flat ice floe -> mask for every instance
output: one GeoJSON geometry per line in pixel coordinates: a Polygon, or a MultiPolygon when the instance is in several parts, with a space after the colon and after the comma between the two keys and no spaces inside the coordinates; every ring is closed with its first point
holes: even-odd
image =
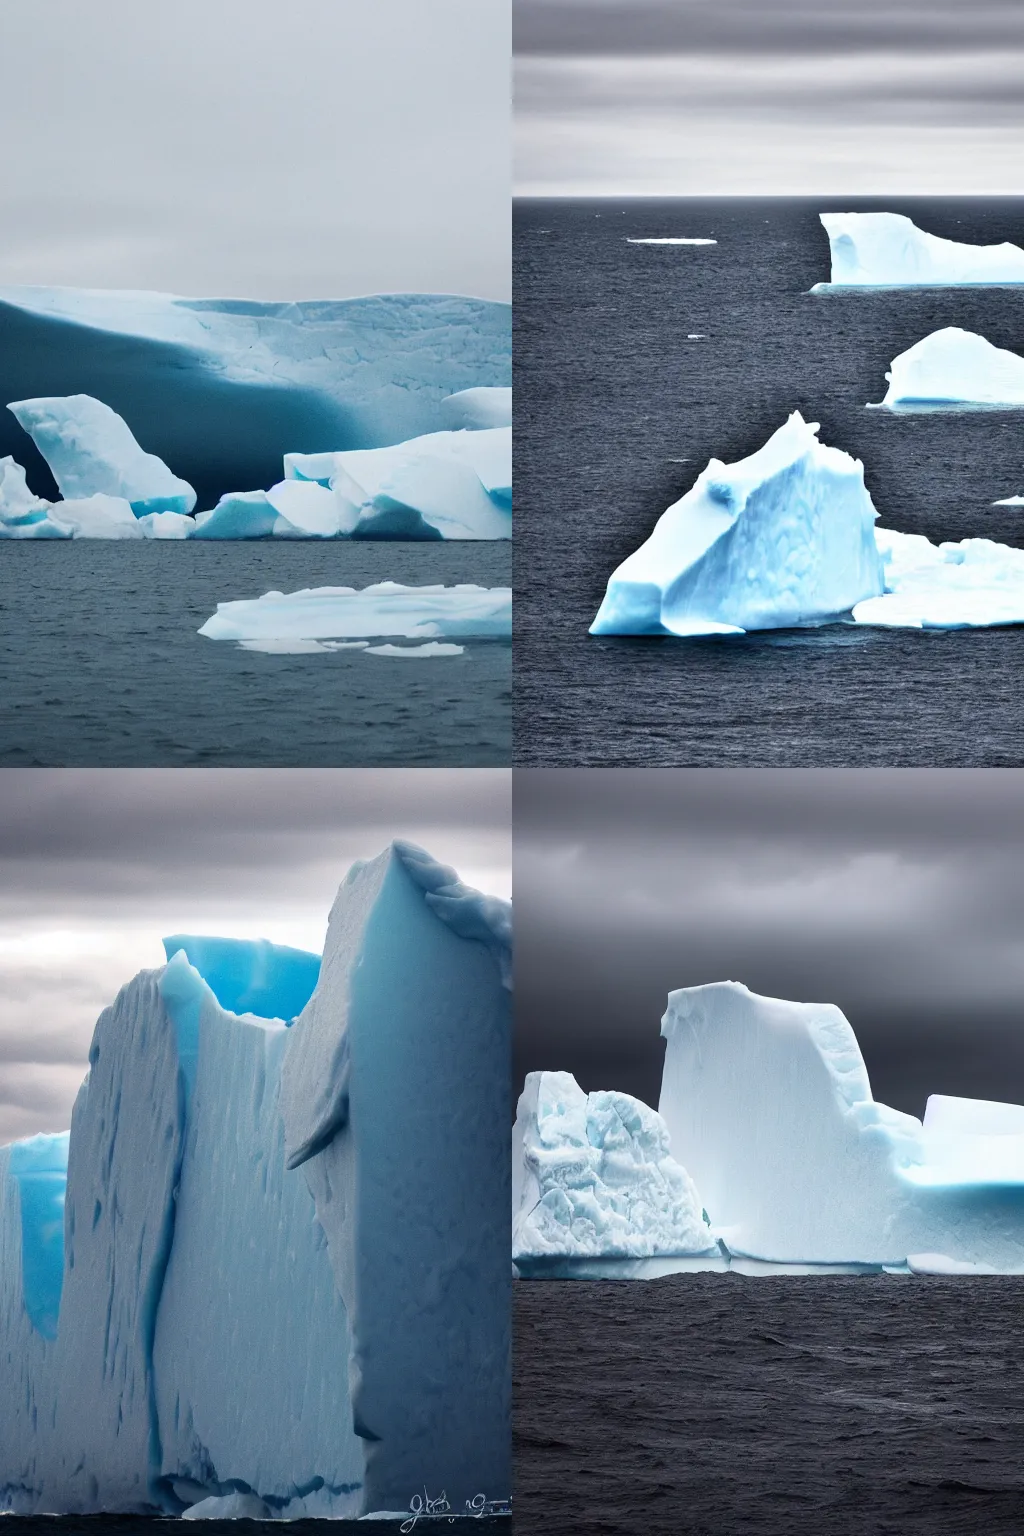
{"type": "Polygon", "coordinates": [[[637,245],[664,246],[708,246],[717,244],[717,240],[712,238],[700,237],[626,237],[626,243],[637,245]]]}
{"type": "Polygon", "coordinates": [[[830,241],[831,281],[815,285],[811,292],[822,292],[834,288],[914,286],[945,286],[1024,283],[1024,250],[1009,243],[989,246],[970,245],[934,236],[917,228],[907,216],[885,212],[852,213],[836,212],[819,215],[830,241]]]}
{"type": "Polygon", "coordinates": [[[503,639],[511,638],[512,594],[509,588],[489,589],[473,585],[408,586],[386,581],[364,588],[328,587],[301,590],[290,595],[272,591],[256,599],[224,602],[198,632],[210,639],[242,642],[252,649],[270,642],[277,651],[285,643],[301,642],[301,649],[315,649],[308,643],[399,637],[424,640],[503,639]]]}
{"type": "Polygon", "coordinates": [[[979,335],[956,327],[947,327],[928,335],[894,359],[887,374],[888,388],[880,407],[905,410],[968,407],[997,409],[1024,407],[1024,358],[1009,350],[998,348],[979,335]]]}
{"type": "Polygon", "coordinates": [[[977,628],[1024,624],[1024,551],[980,537],[934,545],[921,535],[910,535],[876,528],[876,540],[884,563],[885,593],[856,603],[851,616],[857,624],[884,627],[931,629],[977,628]]]}

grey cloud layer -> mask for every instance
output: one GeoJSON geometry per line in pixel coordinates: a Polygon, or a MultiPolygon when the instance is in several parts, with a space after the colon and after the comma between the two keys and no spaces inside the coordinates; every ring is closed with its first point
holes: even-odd
{"type": "Polygon", "coordinates": [[[620,1086],[650,1099],[657,1095],[661,1055],[658,1024],[668,989],[730,977],[766,994],[840,1004],[861,1038],[878,1095],[920,1113],[926,1091],[1024,1096],[1024,830],[1024,775],[994,773],[760,773],[645,773],[641,785],[629,774],[529,775],[517,791],[516,885],[518,898],[519,1068],[576,1064],[592,1086],[620,1086]]]}
{"type": "Polygon", "coordinates": [[[270,298],[335,297],[386,290],[457,291],[507,299],[510,293],[508,182],[510,18],[507,7],[468,0],[293,0],[285,6],[274,0],[175,0],[174,5],[138,4],[136,0],[6,0],[0,11],[0,54],[5,62],[0,127],[8,151],[0,164],[0,282],[160,288],[181,293],[270,298]]]}
{"type": "Polygon", "coordinates": [[[373,856],[396,835],[420,841],[471,883],[503,895],[509,894],[511,776],[506,770],[48,770],[7,770],[0,792],[0,1140],[67,1126],[97,1015],[138,969],[162,963],[161,936],[190,929],[273,938],[310,947],[318,944],[334,894],[352,859],[373,856]]]}

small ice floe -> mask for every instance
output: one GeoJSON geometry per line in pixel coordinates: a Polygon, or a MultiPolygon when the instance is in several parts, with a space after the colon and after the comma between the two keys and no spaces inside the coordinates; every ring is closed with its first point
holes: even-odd
{"type": "Polygon", "coordinates": [[[403,657],[430,657],[460,655],[464,653],[464,646],[433,641],[416,646],[401,646],[388,643],[368,648],[366,654],[403,657]]]}
{"type": "Polygon", "coordinates": [[[642,238],[626,237],[626,243],[641,245],[664,246],[709,246],[718,244],[716,239],[701,237],[646,237],[642,238]]]}

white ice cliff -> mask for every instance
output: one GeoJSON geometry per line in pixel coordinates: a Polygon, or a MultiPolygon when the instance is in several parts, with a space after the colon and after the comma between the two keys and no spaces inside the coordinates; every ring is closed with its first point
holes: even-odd
{"type": "MultiPolygon", "coordinates": [[[[443,400],[463,391],[511,386],[511,306],[448,294],[392,294],[353,299],[277,303],[226,299],[186,299],[160,293],[33,287],[0,287],[0,386],[3,401],[84,392],[104,401],[129,422],[137,438],[195,486],[201,506],[212,507],[221,496],[240,488],[272,485],[285,452],[380,447],[455,425],[443,400]]],[[[13,419],[0,420],[0,453],[22,458],[24,440],[13,419]]],[[[32,454],[24,459],[32,485],[49,495],[43,463],[32,454]]]]}
{"type": "Polygon", "coordinates": [[[1008,242],[990,246],[975,246],[937,237],[917,228],[908,216],[886,212],[838,213],[823,213],[819,216],[830,242],[831,282],[815,285],[815,293],[834,287],[915,286],[1024,283],[1024,250],[1008,242]]]}
{"type": "Polygon", "coordinates": [[[105,403],[86,394],[28,399],[9,403],[8,408],[31,438],[51,470],[62,497],[68,500],[88,498],[100,494],[128,501],[135,516],[166,512],[189,514],[196,505],[196,493],[190,485],[176,476],[160,458],[142,449],[125,421],[105,403]]]}
{"type": "Polygon", "coordinates": [[[99,1018],[69,1137],[35,1137],[0,1152],[0,1509],[32,1513],[111,1511],[346,1516],[405,1508],[421,1486],[444,1487],[456,1508],[480,1494],[500,1500],[509,1494],[509,1038],[510,908],[459,885],[456,874],[411,845],[397,842],[377,859],[353,866],[335,901],[323,959],[273,946],[182,936],[167,941],[169,963],[135,978],[99,1018]]]}
{"type": "Polygon", "coordinates": [[[660,1116],[640,1101],[620,1092],[583,1092],[568,1072],[529,1073],[519,1104],[513,1139],[513,1258],[522,1274],[572,1272],[562,1261],[600,1258],[631,1259],[688,1255],[719,1256],[720,1251],[703,1216],[700,1196],[688,1174],[670,1155],[668,1132],[660,1116]]]}
{"type": "Polygon", "coordinates": [[[874,537],[875,509],[864,486],[863,464],[841,451],[818,443],[816,427],[794,412],[760,450],[730,466],[712,459],[688,493],[662,515],[649,538],[612,573],[603,602],[590,630],[592,634],[667,634],[683,636],[731,633],[804,624],[843,614],[859,601],[883,593],[882,568],[874,537]]]}
{"type": "Polygon", "coordinates": [[[224,602],[198,632],[210,639],[249,642],[351,640],[395,636],[413,639],[455,638],[504,639],[511,637],[512,593],[510,588],[488,589],[473,585],[441,586],[409,586],[385,581],[361,589],[334,587],[306,589],[288,595],[273,591],[255,599],[224,602]]]}
{"type": "Polygon", "coordinates": [[[879,406],[892,409],[953,408],[957,406],[994,409],[1024,406],[1024,358],[1009,350],[997,348],[980,335],[955,327],[948,327],[932,333],[893,359],[890,370],[886,374],[888,389],[879,406]]]}
{"type": "Polygon", "coordinates": [[[1024,1270],[1024,1108],[941,1100],[923,1122],[874,1101],[858,1041],[842,1012],[832,1005],[802,1004],[760,997],[735,983],[728,982],[671,992],[662,1025],[666,1051],[659,1110],[669,1131],[671,1154],[685,1165],[701,1192],[714,1232],[731,1254],[779,1263],[901,1265],[917,1255],[994,1271],[1024,1270]]]}

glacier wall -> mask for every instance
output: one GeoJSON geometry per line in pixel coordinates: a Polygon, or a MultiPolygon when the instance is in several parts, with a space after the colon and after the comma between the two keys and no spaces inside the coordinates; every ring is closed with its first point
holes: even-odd
{"type": "Polygon", "coordinates": [[[168,964],[137,976],[99,1018],[69,1137],[37,1138],[0,1150],[0,1507],[25,1512],[182,1513],[210,1499],[250,1498],[275,1516],[345,1516],[405,1507],[425,1482],[456,1497],[505,1499],[510,1491],[508,1201],[510,908],[459,885],[456,875],[408,844],[399,844],[352,872],[339,893],[319,976],[301,952],[183,936],[167,940],[168,964]],[[307,1000],[295,1022],[225,1009],[189,953],[234,1002],[286,1013],[303,994],[307,1000]],[[293,1134],[327,1104],[296,1164],[293,1134]]]}
{"type": "MultiPolygon", "coordinates": [[[[207,508],[240,486],[268,488],[278,479],[284,453],[379,447],[452,426],[441,400],[470,389],[511,386],[511,306],[457,296],[410,294],[296,303],[181,298],[158,293],[27,287],[0,287],[0,392],[4,401],[87,393],[105,402],[130,422],[136,437],[186,479],[207,508]]],[[[34,491],[53,500],[56,488],[44,461],[15,421],[0,411],[0,457],[11,454],[26,467],[34,491]]]]}

